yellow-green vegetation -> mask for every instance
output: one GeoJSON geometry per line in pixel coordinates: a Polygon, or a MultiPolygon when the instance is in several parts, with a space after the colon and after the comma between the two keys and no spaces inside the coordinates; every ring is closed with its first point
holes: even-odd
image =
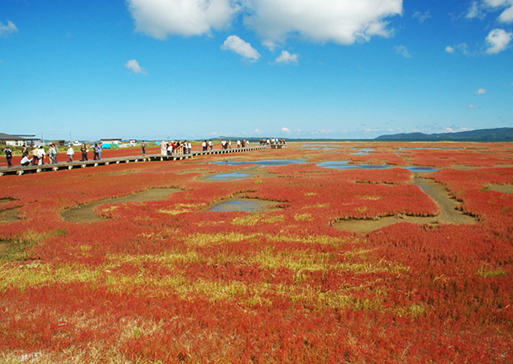
{"type": "Polygon", "coordinates": [[[0,260],[7,261],[24,261],[29,254],[32,247],[43,242],[47,237],[65,235],[66,233],[62,230],[56,230],[50,233],[40,234],[30,230],[20,234],[17,238],[1,241],[0,242],[0,260]]]}
{"type": "Polygon", "coordinates": [[[283,215],[277,215],[257,214],[248,215],[243,217],[237,217],[232,220],[232,224],[237,225],[245,225],[250,226],[260,224],[271,224],[285,221],[283,215]]]}
{"type": "Polygon", "coordinates": [[[495,268],[485,265],[483,265],[478,271],[478,275],[485,278],[496,277],[502,276],[507,274],[505,270],[501,268],[495,268]]]}
{"type": "Polygon", "coordinates": [[[158,212],[174,216],[175,215],[181,214],[183,213],[195,211],[204,208],[205,204],[188,204],[176,203],[173,208],[167,209],[159,209],[158,212]]]}
{"type": "Polygon", "coordinates": [[[298,214],[294,215],[294,219],[297,221],[312,221],[313,219],[311,214],[309,213],[305,213],[303,214],[298,214]]]}

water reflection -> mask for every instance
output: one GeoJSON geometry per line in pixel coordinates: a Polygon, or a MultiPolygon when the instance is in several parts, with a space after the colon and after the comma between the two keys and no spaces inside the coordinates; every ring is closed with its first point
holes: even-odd
{"type": "Polygon", "coordinates": [[[399,166],[384,164],[379,165],[363,164],[349,164],[348,165],[349,161],[329,161],[327,162],[323,162],[318,164],[319,167],[345,170],[356,169],[364,169],[368,170],[381,169],[400,168],[407,169],[413,172],[435,172],[439,169],[430,167],[410,166],[399,166]]]}
{"type": "Polygon", "coordinates": [[[237,166],[244,165],[251,165],[255,164],[263,167],[274,166],[284,166],[294,164],[301,164],[305,163],[306,159],[294,159],[290,160],[270,160],[248,161],[222,161],[212,162],[212,164],[225,165],[237,166]]]}
{"type": "Polygon", "coordinates": [[[267,209],[276,204],[275,202],[266,201],[255,199],[237,199],[235,200],[230,200],[224,201],[212,207],[207,211],[211,211],[226,212],[233,211],[254,212],[263,211],[267,209]]]}
{"type": "Polygon", "coordinates": [[[246,178],[251,177],[251,174],[245,173],[235,172],[231,172],[233,173],[226,173],[213,175],[205,178],[207,180],[217,181],[221,181],[238,180],[246,178]]]}

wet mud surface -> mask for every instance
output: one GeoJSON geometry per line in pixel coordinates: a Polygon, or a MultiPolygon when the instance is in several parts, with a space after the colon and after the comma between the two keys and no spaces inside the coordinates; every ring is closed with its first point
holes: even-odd
{"type": "Polygon", "coordinates": [[[263,211],[274,208],[276,206],[277,202],[268,201],[256,199],[246,199],[244,198],[238,199],[234,198],[236,199],[231,199],[222,201],[216,204],[206,211],[217,211],[222,212],[235,211],[254,212],[258,212],[263,211]]]}
{"type": "Polygon", "coordinates": [[[459,204],[456,200],[452,199],[444,186],[430,179],[422,178],[415,176],[413,183],[421,187],[423,191],[429,195],[438,205],[440,208],[438,215],[430,217],[402,216],[396,216],[384,217],[377,220],[341,220],[334,223],[334,226],[339,229],[359,233],[366,233],[400,222],[409,222],[423,225],[426,224],[435,226],[441,224],[473,224],[477,223],[477,219],[461,212],[455,209],[459,204]]]}
{"type": "Polygon", "coordinates": [[[513,193],[513,185],[490,185],[489,188],[491,190],[504,193],[513,193]]]}
{"type": "Polygon", "coordinates": [[[69,222],[86,223],[104,221],[105,219],[95,214],[94,210],[99,206],[106,204],[132,202],[142,202],[166,200],[169,194],[180,192],[181,190],[174,188],[155,188],[139,192],[134,194],[112,199],[103,200],[88,204],[81,205],[64,211],[61,214],[64,219],[69,222]]]}
{"type": "MultiPolygon", "coordinates": [[[[12,208],[4,210],[0,210],[0,223],[5,223],[17,221],[21,220],[18,215],[19,209],[17,206],[16,208],[12,208]]],[[[17,200],[13,198],[0,198],[0,208],[10,203],[11,202],[17,200]]]]}

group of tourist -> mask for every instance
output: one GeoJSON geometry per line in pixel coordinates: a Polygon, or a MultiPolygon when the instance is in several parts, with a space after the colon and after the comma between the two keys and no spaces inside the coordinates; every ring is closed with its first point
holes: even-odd
{"type": "MultiPolygon", "coordinates": [[[[49,146],[48,151],[46,151],[43,145],[29,147],[25,145],[22,148],[22,157],[20,163],[22,166],[37,165],[44,165],[45,163],[52,164],[58,163],[59,148],[52,142],[49,146]]],[[[13,152],[9,145],[3,151],[6,156],[8,167],[12,167],[12,162],[13,152]]],[[[94,160],[101,160],[102,150],[102,145],[100,143],[94,145],[94,160]]],[[[86,144],[82,144],[80,148],[82,155],[81,161],[87,161],[88,159],[87,154],[89,150],[86,144]]],[[[75,151],[71,144],[65,153],[68,157],[68,162],[73,162],[73,158],[75,151]]]]}
{"type": "Polygon", "coordinates": [[[277,145],[282,144],[282,145],[286,143],[286,141],[283,137],[282,139],[276,138],[261,138],[259,141],[260,146],[271,145],[277,145]]]}
{"type": "MultiPolygon", "coordinates": [[[[202,151],[214,150],[213,149],[214,144],[210,139],[207,143],[207,139],[202,142],[202,151]]],[[[232,148],[232,144],[231,140],[223,140],[225,139],[221,140],[221,148],[224,149],[230,149],[232,148]]],[[[249,145],[249,141],[245,139],[241,139],[243,140],[237,140],[236,144],[238,148],[245,147],[249,145]]]]}
{"type": "Polygon", "coordinates": [[[30,150],[26,145],[23,146],[22,151],[22,158],[20,162],[21,166],[36,165],[41,165],[45,164],[45,159],[47,156],[49,164],[58,163],[57,158],[59,151],[57,146],[53,143],[51,143],[47,153],[42,145],[38,146],[32,146],[30,150]]]}
{"type": "MultiPolygon", "coordinates": [[[[47,152],[43,145],[28,147],[25,144],[22,149],[21,166],[38,165],[44,165],[47,157],[47,163],[52,164],[58,163],[57,157],[59,154],[59,148],[53,143],[51,143],[47,152]]],[[[183,155],[192,153],[192,146],[191,141],[163,141],[160,143],[161,149],[161,155],[183,155]]],[[[95,143],[93,149],[93,160],[102,160],[102,155],[103,147],[102,143],[95,143]]],[[[81,161],[88,161],[89,146],[84,143],[80,147],[81,161]]],[[[12,167],[13,150],[8,146],[3,150],[6,156],[8,167],[12,167]]],[[[267,145],[279,143],[285,143],[284,139],[264,139],[260,139],[260,145],[267,145]]],[[[212,140],[204,140],[201,144],[203,151],[213,150],[214,144],[212,140]]],[[[73,162],[75,151],[71,143],[67,149],[66,154],[68,158],[68,162],[73,162]]],[[[236,140],[236,148],[243,148],[250,145],[248,139],[236,140]]],[[[221,149],[232,149],[232,144],[231,140],[221,140],[221,149]]],[[[141,145],[143,157],[146,155],[146,142],[142,141],[141,145]]]]}
{"type": "MultiPolygon", "coordinates": [[[[191,142],[187,141],[172,141],[168,142],[163,140],[160,145],[161,147],[161,155],[166,155],[170,156],[173,155],[177,155],[192,154],[192,146],[191,142]]],[[[143,148],[143,155],[145,155],[145,144],[143,148]]]]}

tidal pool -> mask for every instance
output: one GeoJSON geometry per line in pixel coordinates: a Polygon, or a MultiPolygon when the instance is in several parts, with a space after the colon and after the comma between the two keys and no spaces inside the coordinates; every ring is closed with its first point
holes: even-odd
{"type": "Polygon", "coordinates": [[[228,161],[230,160],[222,161],[212,162],[212,164],[225,165],[237,166],[244,165],[250,165],[255,164],[263,167],[274,166],[284,166],[292,164],[301,164],[305,163],[306,159],[292,159],[288,160],[270,160],[248,161],[228,161]]]}
{"type": "Polygon", "coordinates": [[[379,165],[363,164],[349,164],[348,165],[349,161],[330,161],[317,164],[319,167],[337,169],[347,170],[352,169],[367,169],[365,170],[381,169],[400,168],[407,169],[413,172],[435,172],[439,169],[430,167],[410,166],[399,166],[384,164],[379,165]]]}
{"type": "Polygon", "coordinates": [[[246,178],[251,177],[251,174],[245,173],[235,172],[231,172],[233,173],[226,173],[213,175],[205,178],[205,180],[220,181],[222,181],[237,180],[246,178]]]}
{"type": "Polygon", "coordinates": [[[223,201],[215,205],[207,211],[213,211],[224,212],[235,211],[254,212],[263,211],[267,209],[276,204],[275,202],[266,201],[257,199],[235,199],[223,201]]]}

